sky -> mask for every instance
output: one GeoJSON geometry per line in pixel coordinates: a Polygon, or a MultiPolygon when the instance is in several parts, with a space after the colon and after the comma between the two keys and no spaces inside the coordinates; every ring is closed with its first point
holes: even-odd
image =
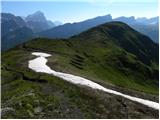
{"type": "Polygon", "coordinates": [[[24,16],[24,17],[37,11],[42,11],[49,20],[56,21],[60,21],[64,23],[69,22],[77,22],[81,21],[98,16],[102,16],[104,15],[111,14],[113,18],[119,17],[120,16],[124,16],[128,17],[130,16],[141,17],[145,17],[149,18],[153,17],[158,16],[158,0],[1,0],[1,11],[3,12],[12,13],[16,15],[17,16],[24,16]]]}

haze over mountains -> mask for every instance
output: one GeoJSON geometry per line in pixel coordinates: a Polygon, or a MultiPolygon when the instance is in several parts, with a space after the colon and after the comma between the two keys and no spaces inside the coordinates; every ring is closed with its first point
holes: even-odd
{"type": "Polygon", "coordinates": [[[55,27],[54,23],[51,21],[46,19],[43,13],[39,11],[36,12],[36,13],[29,15],[24,19],[28,27],[32,29],[35,33],[40,32],[44,30],[45,30],[55,27]]]}
{"type": "Polygon", "coordinates": [[[2,45],[1,49],[4,50],[6,50],[26,41],[31,39],[35,37],[38,37],[36,33],[56,26],[62,24],[61,22],[55,21],[55,23],[49,20],[47,20],[43,13],[39,11],[38,11],[33,14],[26,17],[24,17],[16,16],[10,13],[1,13],[1,17],[2,35],[2,45]]]}
{"type": "Polygon", "coordinates": [[[44,31],[40,32],[39,35],[39,36],[43,37],[56,38],[67,38],[80,33],[90,28],[107,22],[114,21],[120,21],[126,23],[136,30],[150,37],[154,42],[158,43],[159,35],[158,37],[159,31],[158,25],[159,23],[159,17],[152,18],[148,19],[146,18],[142,20],[141,19],[141,18],[136,19],[133,17],[121,17],[113,19],[112,20],[112,16],[109,14],[110,15],[101,16],[87,20],[81,22],[75,23],[67,23],[63,25],[55,27],[51,29],[44,31]]]}
{"type": "Polygon", "coordinates": [[[144,18],[139,18],[135,19],[134,17],[121,17],[113,19],[111,15],[100,16],[80,22],[74,23],[67,23],[63,25],[62,24],[61,22],[57,21],[53,22],[47,19],[42,12],[38,11],[33,14],[27,16],[22,19],[21,17],[8,13],[1,13],[2,15],[2,50],[6,50],[13,47],[18,44],[22,43],[33,38],[38,37],[59,38],[68,38],[72,36],[80,33],[98,25],[108,22],[113,21],[119,21],[127,23],[129,25],[136,30],[150,37],[154,42],[158,43],[158,41],[159,35],[158,37],[159,30],[158,26],[159,22],[158,21],[159,17],[151,18],[150,19],[144,18]]]}
{"type": "Polygon", "coordinates": [[[26,41],[33,38],[35,36],[31,28],[28,27],[25,22],[22,18],[18,16],[14,16],[13,14],[7,13],[1,13],[1,26],[2,28],[1,33],[2,31],[1,38],[1,45],[2,43],[1,48],[2,50],[6,50],[26,41]]]}

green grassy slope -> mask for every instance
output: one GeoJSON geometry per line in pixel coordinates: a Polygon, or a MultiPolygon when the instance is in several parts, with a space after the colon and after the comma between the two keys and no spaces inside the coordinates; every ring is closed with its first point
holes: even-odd
{"type": "Polygon", "coordinates": [[[40,39],[34,40],[31,42],[27,43],[22,47],[30,48],[34,48],[32,51],[35,49],[53,53],[55,54],[49,59],[49,65],[55,69],[62,71],[80,75],[97,81],[108,82],[116,85],[137,90],[151,93],[158,94],[158,56],[158,45],[149,40],[147,37],[140,34],[132,29],[126,25],[122,23],[118,23],[112,22],[114,23],[110,23],[96,27],[77,36],[75,36],[68,40],[54,40],[40,39]],[[113,26],[113,31],[119,30],[117,35],[116,31],[117,39],[112,37],[110,32],[107,32],[112,30],[110,26],[113,26]],[[141,37],[144,39],[139,39],[136,37],[141,37]],[[135,39],[133,41],[133,34],[135,39]],[[125,46],[126,43],[129,46],[125,46]],[[143,41],[146,40],[146,42],[143,41]]]}
{"type": "Polygon", "coordinates": [[[36,73],[29,69],[28,68],[28,61],[35,58],[31,53],[37,51],[49,53],[53,56],[48,58],[48,64],[52,69],[84,77],[94,81],[106,87],[118,90],[131,95],[156,101],[158,101],[158,61],[157,57],[158,49],[158,45],[154,43],[146,37],[138,33],[123,23],[115,22],[102,25],[94,28],[79,35],[73,37],[67,40],[53,40],[42,38],[38,38],[3,53],[2,54],[2,109],[2,118],[158,118],[158,112],[142,105],[132,102],[123,98],[80,86],[76,86],[55,77],[45,74],[36,73]],[[111,31],[114,32],[117,28],[119,31],[114,33],[118,36],[113,38],[111,31]],[[126,43],[130,46],[130,50],[122,44],[122,42],[126,43]],[[131,39],[134,35],[135,41],[131,39]],[[112,31],[111,26],[113,26],[113,31],[112,31]],[[122,32],[125,35],[122,37],[122,32]],[[121,37],[124,38],[122,39],[117,39],[121,37]],[[144,56],[145,60],[141,58],[144,56]]]}
{"type": "MultiPolygon", "coordinates": [[[[158,111],[137,103],[132,102],[124,98],[106,93],[81,86],[76,86],[56,77],[45,74],[36,73],[27,68],[27,61],[34,58],[36,56],[32,56],[30,51],[22,50],[13,50],[10,52],[4,54],[2,61],[2,82],[1,80],[2,88],[2,105],[2,118],[158,118],[158,111]]],[[[146,98],[146,95],[143,94],[140,96],[146,98]]],[[[150,99],[156,99],[152,96],[150,96],[150,99]]]]}

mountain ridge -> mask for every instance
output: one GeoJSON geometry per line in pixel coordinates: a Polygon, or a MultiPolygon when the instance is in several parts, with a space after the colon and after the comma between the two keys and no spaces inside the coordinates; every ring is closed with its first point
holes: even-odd
{"type": "MultiPolygon", "coordinates": [[[[134,47],[138,50],[139,49],[140,51],[138,51],[136,52],[142,54],[144,53],[141,53],[141,50],[142,49],[146,49],[146,52],[148,49],[148,52],[150,51],[149,48],[144,48],[145,45],[149,44],[147,45],[152,46],[156,46],[156,48],[154,49],[158,49],[159,47],[159,46],[149,40],[149,37],[146,36],[142,34],[140,35],[143,36],[145,39],[144,40],[140,37],[141,43],[139,43],[140,41],[135,41],[138,39],[135,37],[130,36],[132,37],[130,37],[131,41],[126,41],[129,42],[130,42],[130,44],[128,43],[123,43],[123,38],[124,40],[123,36],[128,35],[129,35],[128,31],[132,31],[131,30],[135,33],[133,34],[138,34],[137,36],[138,38],[140,34],[135,30],[127,25],[126,23],[120,22],[112,22],[108,23],[102,24],[96,27],[91,28],[93,29],[87,30],[85,31],[76,36],[71,37],[73,38],[77,38],[76,37],[80,36],[80,37],[84,35],[82,34],[86,34],[83,36],[87,36],[88,39],[89,33],[90,31],[93,36],[94,29],[95,30],[100,29],[98,30],[112,38],[118,39],[118,41],[115,41],[116,44],[121,47],[125,49],[126,50],[131,52],[132,51],[133,54],[135,50],[136,49],[132,49],[132,45],[131,45],[133,41],[139,46],[134,47]],[[117,32],[121,32],[122,30],[127,32],[125,34],[120,34],[117,32]],[[112,29],[115,32],[113,33],[112,34],[112,29]],[[144,46],[143,44],[145,41],[146,43],[144,46]],[[105,29],[109,29],[106,32],[105,29]],[[114,29],[114,25],[115,23],[115,27],[114,29]],[[123,27],[120,26],[124,25],[123,26],[123,27]],[[118,37],[115,36],[118,35],[118,37]],[[119,28],[118,26],[119,23],[119,28]],[[116,31],[116,35],[115,33],[116,31]],[[132,50],[130,50],[131,48],[132,50]],[[106,28],[105,27],[106,25],[106,28]],[[119,37],[120,36],[122,37],[119,37]]],[[[149,53],[147,54],[151,55],[151,58],[155,58],[154,60],[158,60],[159,55],[158,54],[156,50],[153,50],[155,52],[151,53],[149,53]]],[[[141,58],[146,59],[148,59],[144,56],[143,54],[143,58],[142,56],[141,58]]],[[[145,63],[148,64],[149,64],[151,63],[146,61],[145,63]]],[[[144,62],[144,60],[142,61],[144,62]]],[[[159,61],[155,61],[157,62],[159,61]]],[[[137,55],[138,57],[138,54],[137,55]]]]}
{"type": "MultiPolygon", "coordinates": [[[[108,15],[95,17],[95,18],[90,19],[80,22],[72,23],[67,23],[63,25],[60,25],[62,24],[58,22],[58,26],[56,26],[52,29],[50,29],[47,27],[48,25],[53,27],[53,23],[55,22],[47,21],[49,20],[45,19],[45,22],[37,22],[33,20],[34,21],[28,21],[28,25],[24,20],[17,16],[14,16],[17,18],[12,18],[12,20],[8,22],[2,22],[2,36],[7,33],[6,37],[7,35],[8,37],[10,33],[12,37],[13,30],[14,32],[14,29],[18,39],[18,35],[20,34],[16,33],[15,27],[16,29],[18,25],[21,30],[20,26],[21,27],[24,26],[32,30],[28,33],[28,35],[32,31],[32,35],[27,36],[28,41],[29,40],[36,37],[40,37],[59,38],[67,38],[77,34],[91,28],[104,23],[107,22],[113,21],[112,17],[109,13],[108,15]],[[39,33],[35,32],[35,30],[41,31],[43,28],[43,31],[39,33]],[[45,29],[49,29],[48,30],[44,30],[45,29]]],[[[130,23],[129,25],[133,28],[142,33],[148,36],[158,44],[159,34],[158,22],[154,22],[152,21],[156,21],[160,18],[159,17],[155,17],[150,19],[145,18],[145,20],[143,17],[143,22],[136,22],[136,24],[134,24],[130,23]],[[150,23],[154,23],[155,24],[150,24],[150,23]],[[149,23],[148,21],[149,19],[149,23]]],[[[24,38],[22,34],[20,41],[15,39],[12,40],[10,37],[5,38],[4,36],[2,40],[3,42],[6,38],[8,40],[4,42],[2,51],[3,50],[6,50],[26,41],[27,41],[25,37],[24,38]],[[9,41],[15,41],[16,44],[10,44],[9,41]]],[[[2,12],[2,21],[4,21],[5,17],[3,17],[5,13],[3,14],[2,12]]],[[[38,12],[37,14],[41,13],[44,18],[44,14],[42,12],[38,12]]],[[[128,19],[128,17],[124,17],[122,18],[128,19]]],[[[138,20],[132,17],[131,17],[132,19],[136,20],[138,20]]],[[[9,15],[13,16],[12,14],[9,15]]]]}
{"type": "Polygon", "coordinates": [[[72,23],[68,23],[55,27],[54,29],[53,27],[53,31],[56,31],[54,32],[48,30],[40,33],[38,34],[43,37],[47,37],[52,38],[54,36],[56,38],[66,38],[71,36],[79,33],[92,27],[96,26],[100,24],[102,24],[106,22],[110,22],[112,19],[111,15],[109,14],[102,17],[103,16],[100,16],[96,17],[92,19],[92,18],[81,22],[77,22],[70,24],[72,23]]]}
{"type": "Polygon", "coordinates": [[[113,21],[117,21],[118,18],[118,21],[126,23],[136,30],[150,37],[151,37],[151,39],[157,43],[158,43],[159,36],[158,38],[159,29],[158,26],[159,22],[157,20],[160,18],[158,17],[154,17],[153,20],[154,20],[157,22],[155,22],[156,24],[150,24],[149,20],[150,21],[152,21],[152,19],[149,19],[146,18],[145,22],[140,22],[132,16],[133,17],[124,17],[124,16],[117,18],[112,19],[112,17],[109,13],[108,15],[102,16],[97,17],[80,22],[72,23],[67,23],[63,25],[55,27],[55,28],[50,29],[46,31],[43,31],[39,33],[39,36],[43,37],[56,38],[67,38],[80,33],[92,27],[94,27],[101,24],[113,21]],[[90,22],[90,26],[87,26],[87,23],[83,27],[83,25],[85,22],[90,22]],[[92,26],[92,22],[96,22],[93,24],[92,26]]]}

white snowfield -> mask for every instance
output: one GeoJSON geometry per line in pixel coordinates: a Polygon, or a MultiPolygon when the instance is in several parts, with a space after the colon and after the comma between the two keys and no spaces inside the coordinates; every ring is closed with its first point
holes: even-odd
{"type": "Polygon", "coordinates": [[[38,56],[38,57],[34,59],[29,61],[29,65],[28,67],[33,70],[37,72],[40,72],[50,74],[63,79],[64,80],[70,82],[74,84],[85,85],[83,86],[92,87],[90,88],[101,90],[108,93],[121,96],[128,99],[142,104],[155,109],[159,110],[159,103],[157,103],[152,101],[139,98],[124,94],[110,89],[108,89],[94,82],[93,82],[90,80],[77,76],[65,73],[59,72],[57,72],[53,70],[48,66],[46,65],[47,61],[46,57],[50,57],[52,55],[48,54],[39,52],[33,52],[32,55],[38,56]]]}

